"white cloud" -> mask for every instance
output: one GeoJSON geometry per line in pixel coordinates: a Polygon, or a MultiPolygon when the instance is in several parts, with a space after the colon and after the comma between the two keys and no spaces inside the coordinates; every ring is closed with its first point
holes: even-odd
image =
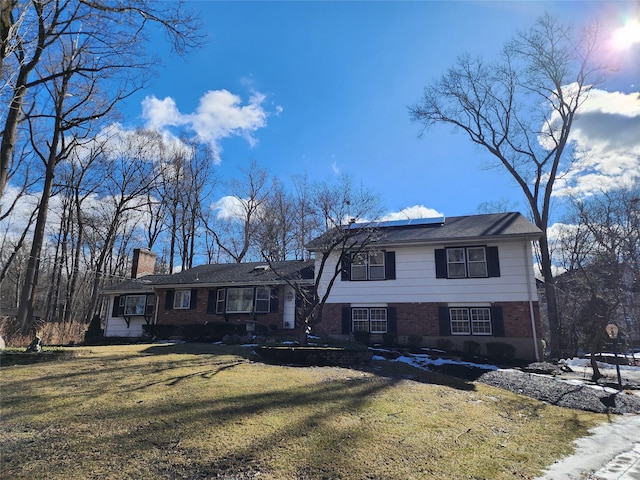
{"type": "Polygon", "coordinates": [[[580,196],[589,195],[599,191],[623,187],[640,180],[640,93],[607,92],[599,89],[593,89],[579,111],[579,115],[575,118],[570,139],[576,147],[576,158],[569,170],[559,173],[554,195],[559,196],[575,195],[580,196]]]}
{"type": "Polygon", "coordinates": [[[334,161],[331,166],[332,170],[334,174],[339,175],[341,174],[341,171],[336,161],[334,161]]]}
{"type": "Polygon", "coordinates": [[[397,212],[391,212],[384,215],[380,220],[381,221],[403,220],[408,219],[425,218],[444,217],[444,214],[434,209],[428,208],[422,205],[414,205],[416,206],[407,207],[397,212]]]}
{"type": "MultiPolygon", "coordinates": [[[[239,136],[245,139],[252,147],[258,142],[253,135],[258,129],[266,127],[268,114],[262,105],[267,97],[263,93],[253,91],[247,104],[243,105],[240,97],[226,90],[212,90],[205,93],[201,98],[195,111],[189,114],[181,113],[173,99],[169,97],[162,100],[152,96],[145,98],[142,103],[143,109],[143,116],[148,127],[164,131],[171,127],[183,127],[194,132],[198,140],[210,145],[216,162],[220,161],[221,148],[220,144],[223,139],[235,136],[239,136]]],[[[276,113],[282,112],[280,107],[276,113]]]]}
{"type": "Polygon", "coordinates": [[[226,221],[238,219],[243,219],[245,216],[245,208],[241,200],[234,196],[225,196],[211,205],[212,210],[216,211],[216,218],[220,220],[226,220],[226,221]]]}

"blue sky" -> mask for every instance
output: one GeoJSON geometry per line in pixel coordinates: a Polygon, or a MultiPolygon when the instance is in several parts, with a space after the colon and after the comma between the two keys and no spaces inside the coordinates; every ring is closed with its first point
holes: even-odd
{"type": "MultiPolygon", "coordinates": [[[[638,2],[431,1],[393,2],[364,1],[354,2],[282,2],[278,1],[246,2],[193,1],[191,7],[200,10],[210,41],[185,59],[174,57],[164,43],[156,43],[165,63],[148,88],[129,99],[123,109],[125,127],[147,124],[170,132],[183,127],[217,149],[216,170],[221,178],[237,177],[238,169],[253,160],[284,181],[294,174],[308,174],[311,179],[326,179],[343,172],[381,195],[386,212],[395,212],[418,205],[451,216],[476,213],[480,203],[504,199],[526,214],[520,190],[505,172],[481,168],[491,158],[448,127],[436,127],[419,138],[420,126],[410,121],[408,107],[419,101],[424,86],[451,67],[457,56],[466,52],[492,58],[517,31],[528,29],[545,11],[568,21],[584,22],[596,18],[609,27],[620,26],[629,14],[640,16],[638,2]]],[[[640,169],[640,45],[620,53],[620,70],[610,76],[590,110],[590,123],[578,126],[576,136],[603,158],[620,158],[611,144],[632,154],[624,163],[606,167],[602,159],[599,174],[626,175],[640,169]],[[608,129],[628,132],[614,143],[600,137],[608,129]]],[[[226,195],[221,188],[218,197],[226,195]]]]}

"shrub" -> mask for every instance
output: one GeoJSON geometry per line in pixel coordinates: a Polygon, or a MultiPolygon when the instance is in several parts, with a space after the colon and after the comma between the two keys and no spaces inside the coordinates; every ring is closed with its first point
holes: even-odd
{"type": "Polygon", "coordinates": [[[486,345],[488,357],[494,360],[503,361],[510,361],[515,358],[516,348],[512,345],[507,343],[501,342],[488,342],[486,345]]]}
{"type": "Polygon", "coordinates": [[[94,315],[85,333],[84,338],[85,343],[94,341],[102,336],[101,320],[99,315],[94,315]]]}
{"type": "Polygon", "coordinates": [[[178,337],[188,341],[196,341],[209,342],[220,341],[226,335],[238,335],[242,336],[246,334],[246,329],[245,324],[236,324],[225,322],[211,322],[213,323],[199,324],[171,325],[143,325],[143,335],[152,339],[168,339],[172,337],[178,337]]]}
{"type": "Polygon", "coordinates": [[[437,340],[436,345],[438,349],[446,351],[452,351],[454,348],[454,342],[449,339],[443,338],[441,338],[437,340]]]}
{"type": "Polygon", "coordinates": [[[423,338],[422,336],[416,335],[409,335],[408,338],[408,344],[410,348],[418,348],[422,344],[423,338]]]}
{"type": "Polygon", "coordinates": [[[370,332],[366,331],[354,331],[353,334],[354,340],[359,343],[366,344],[364,345],[369,345],[371,340],[370,341],[371,336],[370,332]]]}
{"type": "Polygon", "coordinates": [[[480,345],[478,342],[471,340],[467,340],[463,342],[463,350],[466,355],[471,356],[478,356],[480,353],[480,345]]]}
{"type": "Polygon", "coordinates": [[[383,346],[388,347],[392,347],[396,345],[396,342],[397,338],[395,334],[388,333],[384,333],[386,334],[383,334],[383,346]]]}

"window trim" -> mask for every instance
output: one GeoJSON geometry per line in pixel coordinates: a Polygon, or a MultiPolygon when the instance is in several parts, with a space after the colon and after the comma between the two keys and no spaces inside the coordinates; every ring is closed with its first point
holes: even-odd
{"type": "Polygon", "coordinates": [[[453,306],[448,307],[448,311],[450,334],[453,336],[494,336],[493,315],[491,307],[485,306],[453,306]],[[466,312],[466,320],[454,319],[453,316],[454,311],[466,312]],[[481,321],[483,325],[488,326],[488,332],[477,331],[474,327],[474,323],[479,324],[481,321]],[[480,311],[487,314],[487,319],[474,319],[474,310],[477,314],[480,311]],[[467,329],[465,332],[459,331],[459,326],[454,327],[454,321],[459,324],[466,323],[467,329]]]}
{"type": "Polygon", "coordinates": [[[362,331],[366,331],[374,334],[385,334],[389,332],[389,308],[376,306],[366,307],[362,307],[351,307],[351,332],[362,331]],[[372,311],[384,311],[385,320],[372,319],[372,311]],[[372,330],[372,322],[385,322],[385,330],[372,330]],[[367,322],[366,330],[361,328],[355,329],[355,322],[367,322]],[[361,318],[355,319],[354,316],[356,312],[366,312],[366,319],[361,318]]]}
{"type": "Polygon", "coordinates": [[[181,290],[175,290],[173,298],[173,309],[178,310],[187,310],[191,308],[192,295],[192,291],[189,289],[185,289],[181,290]],[[187,305],[185,305],[185,297],[188,297],[187,305]]]}
{"type": "MultiPolygon", "coordinates": [[[[226,298],[225,313],[234,314],[253,313],[255,306],[255,287],[232,287],[226,289],[226,298]],[[230,310],[230,303],[229,297],[232,292],[239,291],[246,291],[249,290],[252,292],[250,305],[248,310],[230,310]]],[[[242,296],[242,300],[245,300],[242,296]]]]}
{"type": "Polygon", "coordinates": [[[128,295],[120,297],[120,306],[123,307],[123,315],[128,316],[144,316],[146,312],[146,308],[148,304],[148,295],[144,294],[136,294],[134,295],[128,295]],[[136,304],[132,305],[129,304],[129,300],[134,298],[138,300],[144,299],[142,302],[136,302],[136,304]],[[133,312],[128,310],[129,307],[142,307],[141,311],[140,313],[138,308],[133,312]]]}
{"type": "Polygon", "coordinates": [[[386,280],[386,251],[380,250],[373,251],[371,250],[366,250],[356,253],[351,256],[350,269],[350,281],[371,281],[386,280]],[[371,256],[381,256],[382,263],[371,264],[371,256]],[[382,269],[382,275],[374,278],[372,275],[372,267],[376,269],[382,269]],[[354,272],[354,268],[364,271],[364,277],[361,273],[358,279],[354,272]],[[358,263],[355,261],[360,258],[363,258],[363,263],[358,263]]]}
{"type": "Polygon", "coordinates": [[[271,307],[271,289],[267,287],[256,286],[254,289],[254,313],[270,313],[271,307]],[[266,302],[266,309],[259,310],[258,306],[259,302],[266,302]],[[259,291],[266,292],[266,298],[259,298],[259,291]]]}
{"type": "Polygon", "coordinates": [[[215,314],[222,314],[226,313],[226,288],[220,288],[216,290],[216,295],[215,314]]]}
{"type": "Polygon", "coordinates": [[[477,246],[469,246],[445,247],[446,278],[450,279],[481,278],[490,278],[490,273],[488,247],[475,245],[477,246]],[[484,257],[484,261],[469,260],[469,250],[482,250],[484,257]],[[475,265],[484,264],[484,275],[475,275],[470,273],[470,263],[475,265]],[[450,261],[449,253],[457,250],[461,250],[463,254],[463,261],[450,261]],[[456,275],[451,273],[452,265],[464,265],[464,275],[456,275]]]}

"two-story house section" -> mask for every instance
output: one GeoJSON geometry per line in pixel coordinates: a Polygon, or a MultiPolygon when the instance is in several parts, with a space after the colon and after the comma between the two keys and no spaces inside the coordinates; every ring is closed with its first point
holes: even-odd
{"type": "MultiPolygon", "coordinates": [[[[317,334],[331,336],[349,335],[358,330],[369,331],[372,335],[395,334],[400,342],[407,342],[410,336],[421,337],[423,346],[436,347],[439,339],[447,339],[460,351],[466,341],[474,341],[482,347],[489,342],[504,342],[515,346],[517,358],[536,359],[540,358],[540,319],[534,272],[532,245],[541,235],[541,231],[519,213],[492,214],[371,223],[366,224],[367,236],[374,229],[374,241],[357,253],[334,252],[324,272],[331,272],[339,261],[341,273],[330,291],[321,322],[313,329],[317,334]]],[[[310,251],[321,252],[323,242],[320,236],[306,246],[310,251]]],[[[316,279],[321,287],[327,283],[324,279],[316,279]]],[[[360,228],[358,223],[344,228],[360,228]]]]}

